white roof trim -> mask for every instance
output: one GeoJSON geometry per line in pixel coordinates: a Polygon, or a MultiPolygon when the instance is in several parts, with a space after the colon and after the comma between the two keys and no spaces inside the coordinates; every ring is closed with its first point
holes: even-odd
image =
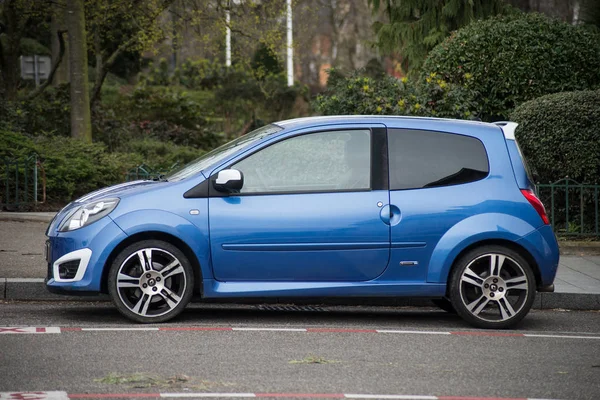
{"type": "Polygon", "coordinates": [[[499,126],[502,130],[506,139],[509,140],[515,140],[515,131],[518,125],[518,123],[507,121],[497,121],[499,122],[494,122],[495,125],[499,126]]]}

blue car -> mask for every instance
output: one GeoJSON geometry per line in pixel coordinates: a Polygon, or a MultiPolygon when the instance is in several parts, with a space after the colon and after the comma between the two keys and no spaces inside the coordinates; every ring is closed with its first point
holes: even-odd
{"type": "Polygon", "coordinates": [[[542,203],[536,196],[525,163],[514,136],[515,122],[489,123],[428,118],[361,116],[299,118],[264,126],[214,150],[161,179],[130,182],[102,189],[72,202],[58,213],[47,229],[48,290],[71,295],[109,293],[120,313],[141,324],[167,321],[182,312],[195,294],[207,299],[362,297],[429,298],[445,309],[454,311],[475,327],[498,329],[511,327],[529,313],[536,291],[552,291],[559,258],[558,245],[542,203]]]}

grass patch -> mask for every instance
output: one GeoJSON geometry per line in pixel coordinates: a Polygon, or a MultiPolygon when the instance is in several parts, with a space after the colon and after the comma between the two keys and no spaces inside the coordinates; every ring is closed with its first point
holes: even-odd
{"type": "Polygon", "coordinates": [[[289,364],[326,364],[339,363],[339,361],[335,360],[330,360],[323,357],[311,355],[308,356],[300,360],[291,360],[290,359],[289,364]]]}

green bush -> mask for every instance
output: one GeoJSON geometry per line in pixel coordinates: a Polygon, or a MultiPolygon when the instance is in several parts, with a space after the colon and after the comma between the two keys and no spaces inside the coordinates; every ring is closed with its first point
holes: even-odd
{"type": "Polygon", "coordinates": [[[180,146],[167,142],[150,139],[138,139],[130,141],[120,149],[126,154],[135,154],[141,162],[137,163],[147,165],[154,170],[169,170],[176,165],[183,165],[197,158],[206,151],[200,150],[190,147],[184,146],[180,146]]]}
{"type": "Polygon", "coordinates": [[[511,116],[512,120],[519,123],[516,134],[519,143],[526,158],[538,175],[537,180],[542,183],[552,183],[567,176],[581,183],[600,183],[600,90],[590,91],[569,92],[547,95],[524,103],[515,109],[511,116]]]}
{"type": "Polygon", "coordinates": [[[321,114],[328,115],[350,115],[354,114],[365,115],[402,115],[431,116],[451,118],[474,118],[472,111],[475,107],[468,100],[470,96],[468,90],[456,85],[449,84],[434,74],[419,82],[414,82],[404,78],[400,80],[387,75],[376,77],[367,76],[365,70],[355,70],[347,78],[335,70],[331,70],[326,92],[318,96],[314,105],[321,114]]]}
{"type": "Polygon", "coordinates": [[[144,87],[169,86],[174,91],[181,91],[181,87],[189,89],[189,93],[202,93],[210,95],[210,101],[200,102],[206,105],[203,109],[205,118],[218,118],[224,121],[223,127],[227,134],[237,135],[246,131],[251,124],[255,125],[260,120],[273,121],[296,116],[295,107],[297,100],[306,97],[306,88],[300,85],[288,87],[285,74],[277,66],[277,60],[269,50],[263,47],[257,53],[251,69],[239,63],[226,68],[221,62],[204,60],[186,61],[169,76],[167,61],[163,60],[156,66],[152,66],[148,72],[140,76],[140,81],[144,87]]]}
{"type": "Polygon", "coordinates": [[[96,189],[123,181],[126,171],[145,161],[140,155],[119,153],[108,154],[103,144],[88,144],[75,139],[60,137],[31,137],[22,133],[0,130],[0,157],[19,159],[36,153],[45,171],[47,200],[50,203],[66,203],[74,198],[96,189]]]}
{"type": "Polygon", "coordinates": [[[200,91],[189,91],[179,87],[167,87],[142,85],[126,96],[112,108],[99,109],[95,124],[98,133],[96,137],[108,144],[111,150],[119,149],[121,145],[132,139],[155,139],[172,143],[178,145],[189,146],[200,149],[211,149],[223,143],[223,136],[219,132],[220,128],[208,118],[214,119],[206,109],[214,100],[212,94],[200,91]],[[125,131],[121,134],[115,134],[115,128],[125,131]]]}
{"type": "Polygon", "coordinates": [[[475,22],[457,31],[431,51],[423,67],[424,77],[434,73],[448,82],[467,87],[474,96],[471,100],[478,104],[478,114],[485,120],[506,119],[512,109],[523,102],[547,94],[568,91],[593,89],[600,86],[600,35],[580,26],[572,25],[534,13],[528,13],[487,19],[475,22]]]}

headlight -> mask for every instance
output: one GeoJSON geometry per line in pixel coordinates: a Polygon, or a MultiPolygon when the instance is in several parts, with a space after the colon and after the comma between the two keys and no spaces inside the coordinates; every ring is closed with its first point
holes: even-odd
{"type": "Polygon", "coordinates": [[[61,224],[59,228],[61,232],[74,230],[90,224],[102,218],[110,213],[116,207],[119,202],[119,198],[111,198],[107,199],[104,199],[83,205],[70,212],[61,224]]]}

